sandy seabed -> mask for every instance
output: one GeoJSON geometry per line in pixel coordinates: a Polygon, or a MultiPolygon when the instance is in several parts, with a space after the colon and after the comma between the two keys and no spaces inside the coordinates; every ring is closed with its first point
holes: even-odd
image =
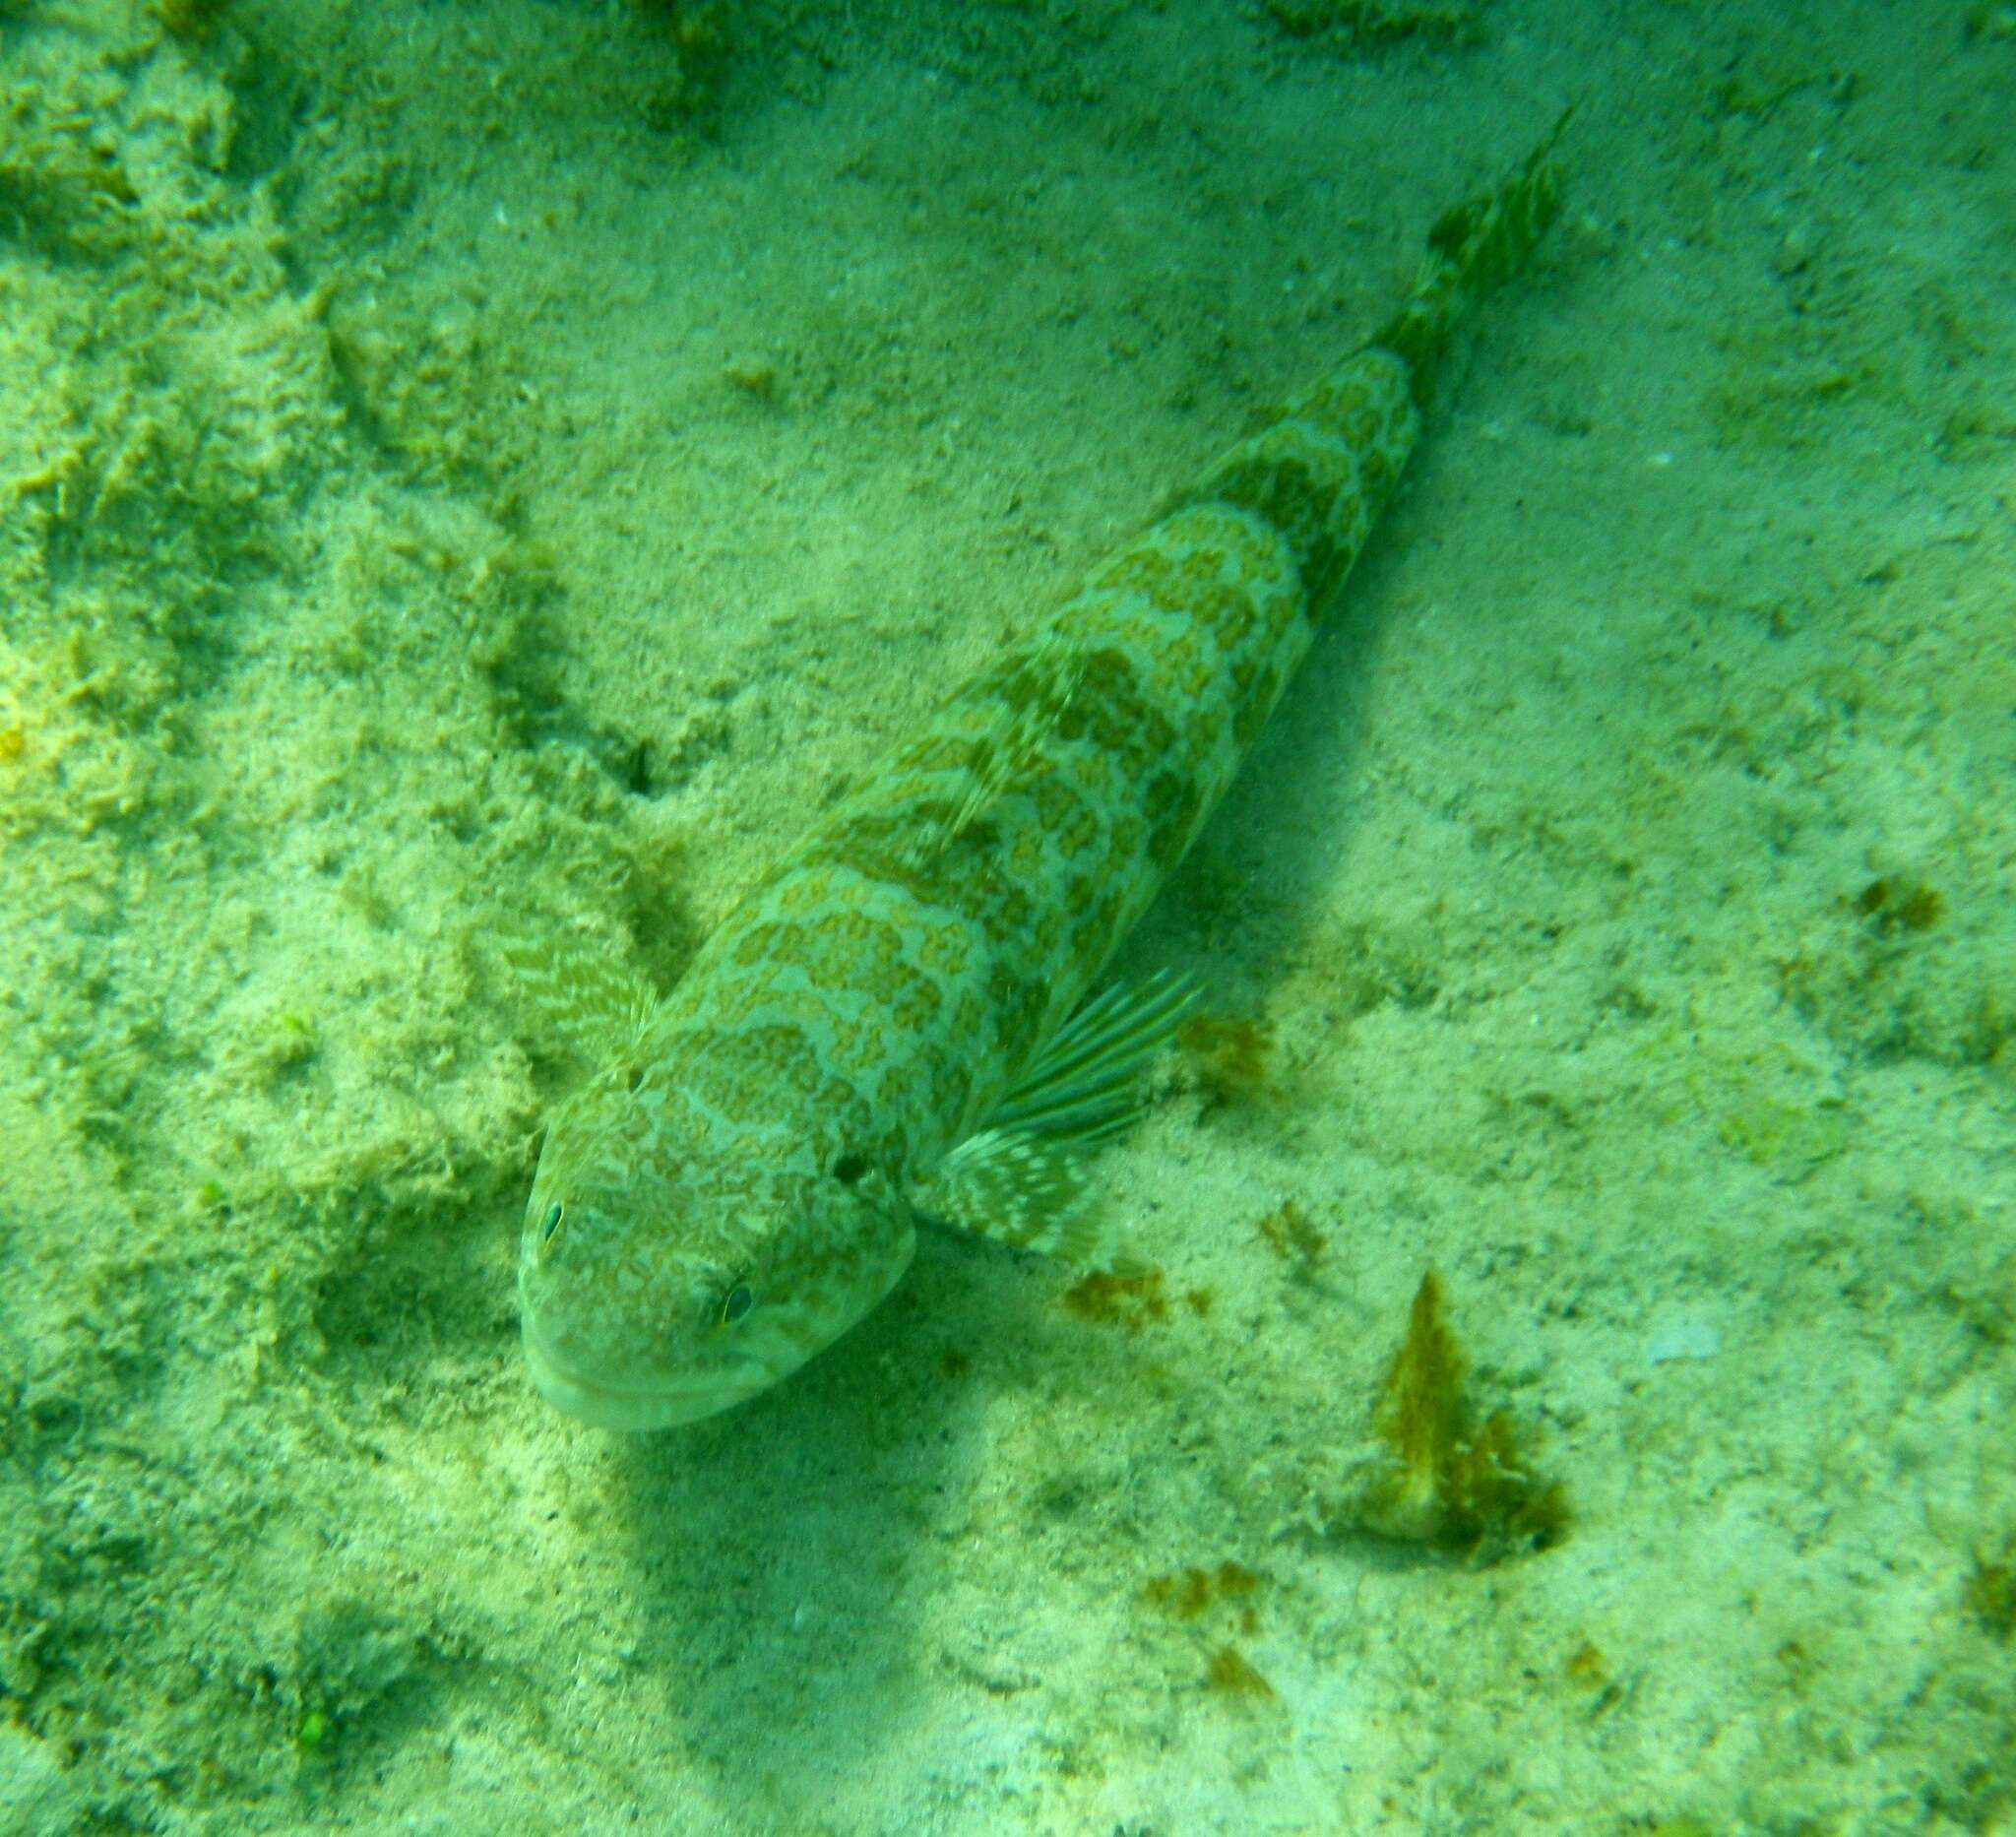
{"type": "Polygon", "coordinates": [[[2016,1825],[2016,11],[1994,4],[1350,4],[1343,0],[688,6],[6,0],[0,19],[0,1817],[6,1832],[1021,1833],[2009,1833],[2016,1825]],[[1362,340],[1403,291],[1436,212],[1507,170],[1571,100],[1564,210],[1531,273],[1492,303],[1380,535],[1239,786],[1115,967],[1191,969],[1259,1066],[1178,1060],[1105,1176],[1155,1283],[1089,1308],[1072,1273],[934,1235],[893,1300],[788,1385],[709,1424],[630,1440],[580,1428],[532,1394],[517,1347],[512,1258],[541,1118],[563,1082],[486,945],[531,923],[598,938],[661,982],[806,816],[1273,404],[1362,340]],[[1570,1512],[1546,1548],[1382,1541],[1345,1510],[1412,1297],[1436,1269],[1479,1413],[1502,1411],[1570,1512]]]}

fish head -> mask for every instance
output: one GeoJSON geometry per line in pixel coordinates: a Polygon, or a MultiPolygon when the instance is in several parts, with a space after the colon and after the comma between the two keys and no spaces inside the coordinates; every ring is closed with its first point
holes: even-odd
{"type": "Polygon", "coordinates": [[[914,1223],[893,1180],[812,1129],[734,1130],[705,1107],[619,1072],[592,1083],[559,1110],[550,1123],[523,1223],[518,1273],[523,1341],[536,1388],[559,1410],[598,1426],[635,1431],[667,1427],[713,1416],[767,1390],[840,1336],[887,1296],[914,1250],[914,1223]]]}

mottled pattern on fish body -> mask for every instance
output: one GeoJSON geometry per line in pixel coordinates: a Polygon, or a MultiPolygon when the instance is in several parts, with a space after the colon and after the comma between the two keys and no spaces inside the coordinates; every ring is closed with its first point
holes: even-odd
{"type": "Polygon", "coordinates": [[[624,1023],[620,979],[554,980],[548,1003],[610,1014],[606,1064],[552,1119],[528,1212],[519,1268],[526,1345],[538,1388],[564,1410],[611,1427],[653,1427],[711,1414],[769,1386],[875,1306],[911,1260],[917,1215],[949,1214],[1011,1242],[1090,1257],[1100,1244],[1074,1186],[1080,1162],[1068,1133],[1027,1122],[1026,1087],[1111,956],[1216,807],[1310,644],[1319,618],[1358,553],[1416,439],[1434,357],[1471,299],[1521,260],[1553,212],[1549,141],[1501,191],[1444,216],[1414,296],[1378,337],[1223,460],[1150,527],[1107,558],[1044,625],[958,689],[766,874],[703,945],[674,988],[624,1023]]]}

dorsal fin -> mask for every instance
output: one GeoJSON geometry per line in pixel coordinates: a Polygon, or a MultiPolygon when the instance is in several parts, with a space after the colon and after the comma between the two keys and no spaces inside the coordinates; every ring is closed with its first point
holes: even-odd
{"type": "Polygon", "coordinates": [[[1031,759],[1061,719],[1084,676],[1084,662],[1076,646],[1052,628],[1036,643],[997,687],[995,720],[974,742],[961,796],[940,821],[923,825],[909,854],[916,860],[929,860],[965,833],[1031,759]]]}

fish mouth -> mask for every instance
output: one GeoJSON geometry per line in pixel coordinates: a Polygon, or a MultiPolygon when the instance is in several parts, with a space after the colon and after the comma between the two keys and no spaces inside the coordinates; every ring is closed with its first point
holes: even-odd
{"type": "Polygon", "coordinates": [[[753,1357],[738,1357],[732,1365],[683,1383],[624,1385],[583,1372],[558,1358],[528,1319],[522,1326],[523,1345],[535,1386],[545,1400],[563,1413],[596,1427],[631,1432],[669,1428],[716,1415],[761,1392],[776,1381],[765,1365],[753,1357]]]}

